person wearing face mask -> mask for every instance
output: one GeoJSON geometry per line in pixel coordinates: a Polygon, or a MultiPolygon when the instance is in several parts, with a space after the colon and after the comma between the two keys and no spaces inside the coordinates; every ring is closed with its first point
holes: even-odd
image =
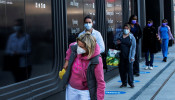
{"type": "Polygon", "coordinates": [[[143,30],[143,34],[142,47],[142,51],[145,52],[145,66],[146,64],[145,70],[149,69],[151,70],[153,69],[154,53],[158,52],[157,51],[157,50],[156,46],[157,48],[158,35],[154,26],[153,27],[153,22],[150,18],[147,22],[147,24],[143,30]],[[149,54],[150,56],[150,61],[149,58],[149,54]]]}
{"type": "Polygon", "coordinates": [[[12,68],[11,70],[13,75],[16,82],[19,82],[27,79],[30,78],[32,67],[31,63],[30,62],[31,48],[30,35],[24,32],[24,23],[23,19],[17,19],[16,22],[15,26],[13,28],[15,32],[13,33],[9,36],[6,48],[6,54],[8,58],[8,62],[12,68]],[[29,74],[26,74],[27,73],[29,74]]]}
{"type": "MultiPolygon", "coordinates": [[[[62,80],[62,82],[64,88],[67,84],[66,91],[66,100],[104,100],[104,95],[105,85],[103,69],[103,64],[102,59],[100,55],[100,48],[96,42],[96,39],[91,34],[86,32],[86,33],[77,38],[77,42],[71,43],[69,46],[69,48],[66,53],[66,59],[68,62],[68,66],[66,63],[63,67],[65,74],[59,78],[63,79],[62,80]]],[[[59,77],[61,75],[60,73],[59,77]]]]}
{"type": "Polygon", "coordinates": [[[100,47],[100,53],[103,53],[105,51],[105,47],[103,39],[100,32],[94,29],[93,26],[93,22],[92,18],[88,15],[84,18],[84,24],[85,30],[78,35],[79,38],[81,35],[87,33],[85,32],[90,32],[92,36],[94,36],[96,39],[97,43],[100,47]]]}
{"type": "Polygon", "coordinates": [[[119,37],[116,42],[117,45],[116,46],[120,51],[120,58],[119,69],[120,77],[122,82],[122,86],[121,84],[120,88],[125,87],[127,86],[127,82],[131,87],[132,88],[134,88],[134,84],[133,80],[134,82],[133,71],[133,63],[135,59],[136,43],[135,37],[133,35],[130,31],[130,26],[129,24],[125,24],[123,27],[123,33],[119,34],[119,37]]]}
{"type": "Polygon", "coordinates": [[[130,23],[131,31],[130,29],[131,32],[134,36],[136,40],[136,51],[135,60],[133,66],[133,71],[135,76],[140,76],[139,61],[139,46],[140,42],[139,41],[142,36],[142,32],[140,26],[137,22],[137,16],[136,15],[132,15],[129,20],[129,25],[130,23]]]}
{"type": "Polygon", "coordinates": [[[169,40],[172,39],[174,43],[174,38],[171,33],[170,27],[166,24],[168,24],[168,21],[165,19],[162,20],[162,24],[163,25],[159,26],[158,31],[158,35],[160,42],[161,40],[161,45],[163,57],[163,61],[166,62],[167,61],[168,47],[169,40]]]}

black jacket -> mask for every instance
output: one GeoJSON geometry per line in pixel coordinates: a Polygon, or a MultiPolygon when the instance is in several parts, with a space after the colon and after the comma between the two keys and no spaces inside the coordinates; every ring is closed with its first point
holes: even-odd
{"type": "MultiPolygon", "coordinates": [[[[134,24],[135,31],[132,30],[130,31],[134,36],[136,40],[136,43],[139,43],[139,40],[142,36],[142,32],[140,27],[139,24],[134,24]]],[[[132,27],[131,24],[130,27],[132,27]]]]}
{"type": "Polygon", "coordinates": [[[157,32],[155,28],[156,27],[150,26],[152,27],[148,27],[146,26],[143,31],[143,35],[142,46],[142,50],[143,52],[147,52],[149,49],[149,52],[154,53],[158,52],[157,51],[157,40],[158,42],[157,35],[156,37],[157,32]]]}

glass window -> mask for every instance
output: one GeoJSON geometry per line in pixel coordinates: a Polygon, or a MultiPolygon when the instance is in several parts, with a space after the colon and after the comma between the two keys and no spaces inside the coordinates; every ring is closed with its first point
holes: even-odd
{"type": "Polygon", "coordinates": [[[129,16],[131,16],[131,0],[129,0],[129,16]]]}
{"type": "Polygon", "coordinates": [[[3,0],[3,2],[0,2],[0,37],[0,87],[14,83],[19,82],[24,80],[51,72],[53,66],[54,46],[54,42],[52,30],[51,7],[51,1],[47,0],[34,0],[21,0],[13,0],[11,1],[3,0]]]}
{"type": "Polygon", "coordinates": [[[115,26],[115,34],[114,32],[115,39],[118,35],[122,30],[122,19],[123,21],[122,17],[123,19],[122,12],[122,0],[116,0],[115,3],[115,19],[116,17],[115,26]]]}
{"type": "Polygon", "coordinates": [[[122,1],[120,0],[106,0],[106,11],[107,27],[108,27],[107,31],[107,35],[108,39],[107,42],[107,46],[108,50],[110,48],[114,48],[113,39],[121,32],[122,26],[122,1]]]}
{"type": "Polygon", "coordinates": [[[28,70],[29,77],[35,77],[41,75],[46,74],[52,71],[53,66],[54,50],[54,36],[52,30],[52,23],[51,4],[51,0],[25,0],[26,20],[26,33],[30,35],[31,45],[31,55],[27,58],[30,60],[28,60],[31,65],[31,69],[28,70]]]}
{"type": "Polygon", "coordinates": [[[122,31],[122,16],[123,18],[122,13],[122,0],[106,0],[106,12],[107,28],[107,50],[109,49],[113,49],[115,48],[114,39],[116,39],[121,31],[122,31]]]}
{"type": "Polygon", "coordinates": [[[7,85],[24,80],[27,78],[27,69],[25,66],[26,51],[27,47],[27,42],[26,37],[27,39],[27,34],[23,33],[25,32],[24,25],[24,1],[11,1],[3,0],[0,4],[0,42],[1,40],[0,45],[0,87],[7,85]]]}
{"type": "Polygon", "coordinates": [[[76,41],[76,39],[78,35],[82,30],[83,32],[83,1],[81,0],[68,0],[67,3],[67,20],[68,36],[68,44],[69,44],[76,41]]]}
{"type": "Polygon", "coordinates": [[[84,5],[84,9],[83,7],[84,11],[84,17],[88,15],[90,15],[92,17],[93,21],[93,25],[95,28],[95,0],[85,0],[83,1],[84,5]]]}
{"type": "Polygon", "coordinates": [[[112,48],[113,48],[113,40],[115,32],[115,28],[116,18],[115,13],[116,15],[115,8],[115,0],[106,0],[106,13],[107,27],[107,49],[112,48]]]}
{"type": "Polygon", "coordinates": [[[73,43],[71,42],[75,42],[78,35],[80,33],[84,30],[84,17],[88,15],[90,15],[93,19],[94,27],[95,25],[95,0],[67,0],[67,18],[68,22],[67,20],[68,34],[68,44],[73,43]]]}

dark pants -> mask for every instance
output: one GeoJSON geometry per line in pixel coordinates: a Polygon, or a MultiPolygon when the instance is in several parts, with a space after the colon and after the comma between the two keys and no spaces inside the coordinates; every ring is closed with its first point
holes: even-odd
{"type": "Polygon", "coordinates": [[[127,84],[127,80],[128,80],[128,84],[131,85],[133,84],[134,77],[133,76],[133,63],[130,63],[128,59],[124,59],[120,58],[119,70],[120,76],[122,83],[122,84],[126,85],[127,84]]]}
{"type": "Polygon", "coordinates": [[[145,65],[148,66],[153,66],[154,56],[154,54],[149,52],[148,50],[145,54],[145,61],[146,59],[145,65]],[[149,58],[149,54],[150,56],[150,61],[149,58]]]}
{"type": "Polygon", "coordinates": [[[12,70],[12,73],[14,77],[16,83],[17,82],[18,82],[26,80],[30,78],[31,72],[31,66],[26,66],[28,67],[17,67],[12,70]]]}
{"type": "Polygon", "coordinates": [[[140,73],[139,66],[139,43],[136,43],[136,49],[135,60],[133,66],[133,73],[135,74],[139,74],[140,73]]]}
{"type": "Polygon", "coordinates": [[[106,73],[107,72],[107,68],[108,70],[106,63],[106,54],[105,53],[101,53],[102,58],[103,62],[103,69],[106,69],[106,73]]]}

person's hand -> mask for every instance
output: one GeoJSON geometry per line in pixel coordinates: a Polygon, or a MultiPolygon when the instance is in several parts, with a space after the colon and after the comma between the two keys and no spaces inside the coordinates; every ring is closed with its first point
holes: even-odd
{"type": "Polygon", "coordinates": [[[133,62],[135,60],[131,58],[131,62],[133,62]]]}
{"type": "Polygon", "coordinates": [[[62,71],[59,71],[59,78],[62,79],[66,71],[63,67],[62,71]]]}
{"type": "Polygon", "coordinates": [[[161,40],[159,36],[158,35],[157,33],[156,36],[159,41],[161,40]]]}
{"type": "Polygon", "coordinates": [[[117,44],[120,44],[122,42],[119,40],[117,40],[117,44]]]}
{"type": "Polygon", "coordinates": [[[156,35],[157,39],[160,40],[159,36],[158,35],[157,33],[156,35]]]}
{"type": "Polygon", "coordinates": [[[162,41],[162,40],[160,39],[159,41],[161,45],[162,41]]]}

